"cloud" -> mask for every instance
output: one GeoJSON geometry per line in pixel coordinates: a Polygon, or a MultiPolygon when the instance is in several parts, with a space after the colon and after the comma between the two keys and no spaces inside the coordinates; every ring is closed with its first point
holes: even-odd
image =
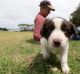
{"type": "Polygon", "coordinates": [[[54,6],[56,10],[56,11],[50,14],[50,17],[58,16],[62,17],[69,20],[70,14],[74,11],[75,11],[77,7],[79,4],[80,0],[75,0],[77,1],[73,0],[58,0],[54,1],[56,0],[51,0],[53,5],[54,5],[54,6]],[[53,15],[54,16],[52,16],[52,15],[53,15]]]}
{"type": "MultiPolygon", "coordinates": [[[[33,0],[35,1],[31,0],[0,0],[0,19],[4,18],[12,20],[18,19],[22,19],[26,18],[26,19],[30,18],[34,18],[34,15],[35,17],[38,11],[39,11],[39,7],[38,6],[41,0],[33,0]]],[[[76,4],[75,0],[53,0],[55,1],[51,0],[50,0],[53,6],[54,6],[56,10],[54,14],[61,14],[61,16],[63,11],[63,14],[67,12],[68,13],[72,12],[74,10],[75,6],[77,3],[76,4]]],[[[76,0],[77,2],[79,1],[77,0],[76,0]]]]}
{"type": "MultiPolygon", "coordinates": [[[[34,19],[37,14],[39,11],[39,6],[38,6],[42,0],[0,0],[0,23],[5,22],[11,24],[9,23],[13,24],[18,23],[24,23],[22,22],[29,23],[34,23],[34,19]]],[[[63,18],[69,19],[69,17],[70,13],[71,13],[75,10],[78,5],[80,1],[80,0],[75,0],[77,1],[73,0],[50,0],[48,1],[52,1],[51,2],[53,6],[54,8],[55,6],[56,11],[55,12],[51,12],[51,14],[47,17],[51,17],[49,18],[56,16],[65,17],[63,18]]]]}
{"type": "Polygon", "coordinates": [[[0,15],[1,13],[0,17],[2,18],[15,19],[23,18],[27,18],[28,15],[32,15],[33,13],[31,8],[34,8],[32,7],[31,7],[33,3],[32,1],[22,0],[7,0],[3,1],[5,0],[0,0],[0,15]]]}

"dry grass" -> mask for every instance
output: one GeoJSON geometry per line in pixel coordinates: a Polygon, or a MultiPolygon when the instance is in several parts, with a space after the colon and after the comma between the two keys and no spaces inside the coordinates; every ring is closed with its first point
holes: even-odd
{"type": "MultiPolygon", "coordinates": [[[[62,74],[60,67],[59,61],[57,60],[55,60],[53,63],[54,58],[56,59],[55,57],[51,60],[47,62],[45,61],[44,60],[41,53],[40,53],[41,51],[40,44],[39,44],[32,39],[32,37],[33,33],[31,32],[0,32],[0,74],[62,74]],[[54,71],[53,68],[54,68],[57,67],[58,69],[54,71]]],[[[80,74],[80,64],[79,66],[80,62],[80,41],[70,41],[70,45],[69,60],[69,65],[71,69],[71,74],[80,74]]]]}

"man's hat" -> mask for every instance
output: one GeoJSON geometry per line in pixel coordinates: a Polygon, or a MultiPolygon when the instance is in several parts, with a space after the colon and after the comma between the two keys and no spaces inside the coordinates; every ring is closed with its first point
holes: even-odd
{"type": "Polygon", "coordinates": [[[51,1],[44,0],[43,2],[42,0],[39,6],[45,6],[49,7],[52,11],[56,11],[55,10],[52,6],[50,2],[51,1]]]}

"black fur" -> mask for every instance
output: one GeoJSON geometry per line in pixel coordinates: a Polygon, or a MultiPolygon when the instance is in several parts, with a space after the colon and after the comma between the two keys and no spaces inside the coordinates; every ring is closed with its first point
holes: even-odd
{"type": "Polygon", "coordinates": [[[76,37],[76,32],[75,27],[71,22],[64,20],[62,26],[61,25],[61,30],[63,30],[63,31],[68,38],[70,38],[70,36],[74,34],[76,37]]]}
{"type": "Polygon", "coordinates": [[[54,24],[54,22],[48,19],[47,18],[43,24],[43,26],[40,33],[42,37],[46,38],[47,40],[53,30],[55,29],[54,24]]]}

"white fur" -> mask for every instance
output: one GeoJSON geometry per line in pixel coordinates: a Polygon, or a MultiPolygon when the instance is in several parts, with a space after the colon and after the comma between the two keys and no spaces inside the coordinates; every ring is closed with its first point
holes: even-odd
{"type": "Polygon", "coordinates": [[[51,21],[53,21],[56,28],[55,27],[55,31],[54,29],[48,39],[47,41],[47,39],[43,37],[42,39],[41,37],[40,43],[41,41],[41,46],[43,50],[42,49],[43,55],[44,60],[45,59],[49,58],[50,54],[50,51],[52,53],[56,53],[56,48],[54,45],[53,40],[57,40],[61,42],[61,44],[59,48],[61,48],[57,50],[57,51],[60,50],[60,54],[59,52],[60,56],[60,60],[61,66],[63,73],[64,73],[68,74],[70,69],[69,68],[67,61],[68,59],[68,53],[69,43],[68,39],[60,28],[61,28],[62,22],[63,20],[59,18],[54,19],[51,21]]]}

